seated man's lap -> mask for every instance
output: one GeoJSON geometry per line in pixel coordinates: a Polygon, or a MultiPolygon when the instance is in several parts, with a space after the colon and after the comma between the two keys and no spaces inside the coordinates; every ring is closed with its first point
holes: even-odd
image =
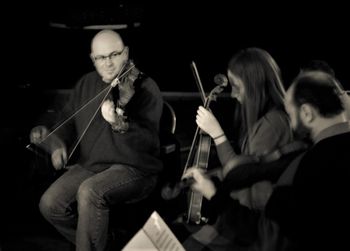
{"type": "Polygon", "coordinates": [[[117,204],[123,202],[129,203],[141,200],[147,197],[151,193],[154,188],[156,184],[157,176],[155,175],[147,175],[140,171],[132,167],[124,165],[118,164],[119,165],[114,164],[109,168],[89,178],[89,181],[84,182],[90,182],[91,187],[102,196],[103,196],[107,203],[111,205],[117,204]]]}

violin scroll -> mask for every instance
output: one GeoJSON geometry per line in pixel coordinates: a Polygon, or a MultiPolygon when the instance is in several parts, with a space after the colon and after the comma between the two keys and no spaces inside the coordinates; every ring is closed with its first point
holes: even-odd
{"type": "Polygon", "coordinates": [[[119,73],[116,77],[111,83],[110,85],[113,87],[117,86],[118,85],[122,82],[127,80],[131,80],[133,82],[135,81],[140,73],[140,72],[135,66],[135,65],[132,60],[128,60],[123,66],[123,67],[119,73]]]}
{"type": "Polygon", "coordinates": [[[214,82],[218,85],[212,89],[208,96],[208,103],[206,107],[207,108],[208,108],[210,103],[212,100],[216,100],[217,96],[222,92],[227,85],[228,84],[228,80],[226,76],[223,74],[218,74],[214,76],[214,82]]]}
{"type": "Polygon", "coordinates": [[[134,82],[138,79],[139,75],[141,72],[136,68],[134,63],[130,60],[124,65],[124,66],[120,74],[112,81],[111,86],[114,87],[117,85],[119,90],[118,104],[120,107],[124,107],[130,100],[134,94],[135,93],[135,89],[134,82]]]}
{"type": "Polygon", "coordinates": [[[228,83],[228,81],[227,77],[223,74],[220,73],[214,76],[214,81],[217,85],[221,86],[226,87],[228,83]]]}

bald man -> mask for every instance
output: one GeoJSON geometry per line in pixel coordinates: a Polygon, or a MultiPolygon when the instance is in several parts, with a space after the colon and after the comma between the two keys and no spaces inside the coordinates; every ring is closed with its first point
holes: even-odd
{"type": "Polygon", "coordinates": [[[159,158],[160,153],[158,132],[163,103],[162,97],[158,87],[154,81],[136,69],[129,59],[129,50],[118,33],[111,30],[102,30],[92,39],[90,56],[95,67],[95,71],[85,74],[77,83],[67,104],[62,112],[64,118],[69,118],[72,114],[76,114],[57,130],[51,131],[44,126],[39,126],[33,129],[30,136],[31,142],[40,146],[45,146],[50,151],[53,166],[57,169],[63,168],[68,169],[47,190],[41,198],[39,206],[42,214],[56,229],[70,241],[76,245],[76,250],[105,250],[107,243],[109,209],[112,205],[141,200],[147,197],[155,187],[157,176],[163,167],[159,158]],[[70,158],[74,152],[74,162],[70,158]],[[77,204],[77,210],[72,206],[77,204]]]}

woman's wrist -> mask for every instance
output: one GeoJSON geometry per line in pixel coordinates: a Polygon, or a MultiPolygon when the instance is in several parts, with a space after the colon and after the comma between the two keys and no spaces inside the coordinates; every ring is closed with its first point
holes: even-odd
{"type": "Polygon", "coordinates": [[[218,136],[212,137],[214,141],[215,145],[218,145],[226,141],[227,140],[226,136],[224,132],[222,132],[219,134],[216,135],[218,136]]]}
{"type": "Polygon", "coordinates": [[[217,135],[218,136],[213,137],[213,141],[214,140],[220,139],[220,138],[225,136],[225,134],[223,132],[217,135]]]}

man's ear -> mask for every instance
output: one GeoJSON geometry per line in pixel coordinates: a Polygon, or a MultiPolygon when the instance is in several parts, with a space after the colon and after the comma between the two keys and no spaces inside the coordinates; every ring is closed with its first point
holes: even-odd
{"type": "Polygon", "coordinates": [[[122,54],[122,59],[124,64],[126,64],[128,62],[129,58],[129,47],[125,46],[125,47],[122,54]]]}
{"type": "Polygon", "coordinates": [[[126,58],[129,58],[129,47],[127,46],[125,46],[124,51],[126,58]]]}
{"type": "Polygon", "coordinates": [[[300,117],[302,121],[303,121],[305,125],[308,125],[313,122],[316,117],[316,112],[315,108],[311,105],[307,103],[303,104],[302,104],[300,108],[300,117]]]}
{"type": "Polygon", "coordinates": [[[90,58],[95,65],[95,59],[93,53],[90,53],[90,58]]]}

